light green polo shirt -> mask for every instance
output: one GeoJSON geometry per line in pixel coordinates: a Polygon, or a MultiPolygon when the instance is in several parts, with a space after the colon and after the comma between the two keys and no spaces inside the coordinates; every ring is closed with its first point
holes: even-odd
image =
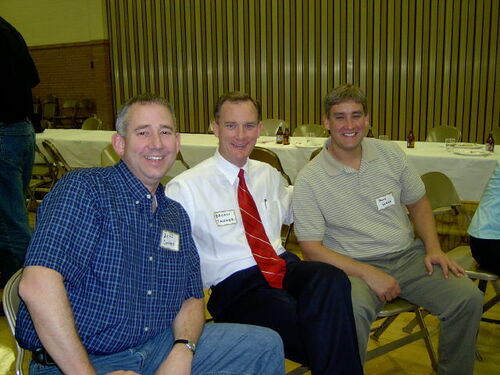
{"type": "Polygon", "coordinates": [[[362,142],[362,158],[359,171],[344,165],[332,157],[327,149],[331,142],[329,138],[320,154],[306,165],[300,172],[295,182],[293,202],[296,235],[299,241],[322,241],[324,246],[355,259],[371,259],[408,248],[414,240],[414,233],[404,205],[415,203],[425,195],[425,187],[417,171],[409,165],[404,153],[397,144],[366,137],[362,142]]]}

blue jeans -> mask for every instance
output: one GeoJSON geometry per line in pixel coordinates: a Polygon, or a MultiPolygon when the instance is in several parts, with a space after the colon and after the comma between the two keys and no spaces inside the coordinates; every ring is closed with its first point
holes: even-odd
{"type": "MultiPolygon", "coordinates": [[[[192,375],[199,375],[208,374],[213,375],[283,375],[285,371],[283,345],[278,334],[269,329],[256,326],[233,324],[207,324],[199,341],[192,365],[192,375]]],[[[143,375],[153,375],[169,353],[174,340],[171,329],[138,347],[110,355],[98,356],[91,355],[90,358],[98,374],[106,374],[113,371],[124,370],[134,371],[143,375]]],[[[30,362],[30,375],[60,375],[61,373],[56,366],[44,366],[30,362]]]]}
{"type": "Polygon", "coordinates": [[[23,266],[26,250],[31,238],[31,230],[29,226],[25,199],[31,176],[34,157],[34,150],[35,136],[32,124],[27,121],[17,123],[7,124],[0,122],[0,271],[2,275],[2,283],[7,281],[17,270],[23,266]]]}

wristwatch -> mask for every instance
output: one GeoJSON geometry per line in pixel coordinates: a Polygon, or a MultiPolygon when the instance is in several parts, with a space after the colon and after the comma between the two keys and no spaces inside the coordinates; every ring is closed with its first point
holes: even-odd
{"type": "Polygon", "coordinates": [[[196,348],[196,344],[193,342],[189,340],[185,339],[178,339],[174,341],[173,345],[180,344],[184,344],[186,348],[192,352],[194,354],[195,354],[196,348]]]}

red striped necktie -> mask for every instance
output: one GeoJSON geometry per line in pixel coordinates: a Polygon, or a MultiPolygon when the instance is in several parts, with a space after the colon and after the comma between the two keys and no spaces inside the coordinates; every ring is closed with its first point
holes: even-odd
{"type": "Polygon", "coordinates": [[[238,194],[238,199],[243,223],[247,240],[253,255],[264,277],[268,282],[271,287],[282,289],[282,284],[286,269],[286,261],[277,255],[268,238],[263,225],[255,203],[249,191],[244,178],[244,170],[240,169],[238,176],[239,177],[238,194]]]}

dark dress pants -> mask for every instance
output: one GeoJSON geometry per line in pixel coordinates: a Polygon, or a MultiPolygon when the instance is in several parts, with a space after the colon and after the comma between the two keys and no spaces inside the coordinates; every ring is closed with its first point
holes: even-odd
{"type": "Polygon", "coordinates": [[[474,258],[479,264],[484,269],[497,274],[500,274],[500,240],[496,239],[483,239],[470,236],[470,245],[472,254],[474,258]]]}
{"type": "Polygon", "coordinates": [[[281,256],[288,262],[282,290],[270,287],[256,266],[235,273],[213,288],[207,307],[216,322],[228,322],[258,325],[270,328],[279,333],[283,340],[286,358],[309,366],[314,375],[325,374],[363,374],[363,369],[360,360],[352,308],[350,283],[344,272],[333,266],[319,262],[303,262],[290,252],[281,256]]]}

